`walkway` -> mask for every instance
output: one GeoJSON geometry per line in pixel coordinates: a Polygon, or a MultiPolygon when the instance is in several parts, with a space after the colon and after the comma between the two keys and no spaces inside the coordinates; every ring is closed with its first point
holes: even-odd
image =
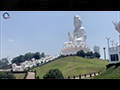
{"type": "Polygon", "coordinates": [[[35,73],[33,72],[28,72],[28,74],[26,78],[27,79],[35,79],[35,73]]]}

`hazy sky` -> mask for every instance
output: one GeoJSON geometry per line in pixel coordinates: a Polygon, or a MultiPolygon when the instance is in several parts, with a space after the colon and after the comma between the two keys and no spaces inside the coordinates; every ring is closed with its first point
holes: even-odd
{"type": "MultiPolygon", "coordinates": [[[[91,51],[93,51],[93,47],[96,45],[100,47],[101,56],[102,60],[104,58],[103,47],[106,47],[106,54],[108,59],[108,50],[106,37],[110,37],[110,40],[114,40],[115,43],[119,42],[118,41],[118,32],[116,31],[112,21],[114,21],[118,22],[119,20],[119,12],[117,11],[7,11],[10,14],[11,18],[9,19],[4,19],[1,14],[0,21],[0,34],[1,46],[0,59],[4,57],[8,57],[8,55],[11,61],[14,57],[21,55],[19,54],[24,55],[25,53],[30,52],[34,53],[38,51],[38,52],[48,54],[53,56],[60,53],[64,42],[68,41],[68,32],[69,30],[72,35],[74,28],[73,22],[73,18],[76,14],[80,16],[82,21],[82,26],[86,29],[87,37],[86,43],[90,46],[91,51]]],[[[4,13],[5,11],[1,11],[1,13],[4,13]]],[[[111,47],[111,43],[110,41],[110,45],[111,47]]]]}

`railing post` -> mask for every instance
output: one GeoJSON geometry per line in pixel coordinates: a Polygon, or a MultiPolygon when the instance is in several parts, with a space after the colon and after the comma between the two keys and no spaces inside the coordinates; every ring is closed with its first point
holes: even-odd
{"type": "Polygon", "coordinates": [[[79,75],[79,79],[81,79],[81,75],[79,75]]]}
{"type": "Polygon", "coordinates": [[[68,79],[70,79],[70,76],[68,76],[68,79]]]}
{"type": "Polygon", "coordinates": [[[90,72],[90,77],[92,77],[92,74],[90,72]]]}
{"type": "Polygon", "coordinates": [[[74,74],[73,79],[75,79],[75,75],[74,74]]]}

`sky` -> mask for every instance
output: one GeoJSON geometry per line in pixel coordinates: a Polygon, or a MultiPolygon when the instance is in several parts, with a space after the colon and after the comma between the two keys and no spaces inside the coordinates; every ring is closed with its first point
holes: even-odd
{"type": "MultiPolygon", "coordinates": [[[[106,58],[109,59],[108,56],[108,50],[107,41],[106,37],[110,37],[110,40],[114,40],[114,43],[117,43],[119,41],[118,37],[118,33],[115,29],[115,27],[112,22],[113,21],[119,22],[119,11],[0,11],[0,15],[1,15],[0,20],[0,59],[5,57],[9,57],[9,61],[10,61],[15,57],[20,55],[24,55],[26,53],[31,52],[33,53],[38,52],[42,53],[43,52],[47,55],[55,56],[61,53],[61,50],[63,46],[63,43],[69,41],[67,32],[70,31],[71,34],[73,34],[74,26],[73,22],[73,18],[75,15],[79,15],[82,21],[82,27],[84,27],[86,31],[87,37],[86,42],[89,46],[91,51],[93,51],[93,48],[95,45],[100,47],[100,51],[101,59],[104,59],[104,54],[103,47],[106,47],[106,58]],[[4,19],[2,15],[1,14],[3,13],[6,12],[12,17],[8,19],[4,19]]],[[[110,41],[110,46],[112,46],[111,42],[110,41]]]]}

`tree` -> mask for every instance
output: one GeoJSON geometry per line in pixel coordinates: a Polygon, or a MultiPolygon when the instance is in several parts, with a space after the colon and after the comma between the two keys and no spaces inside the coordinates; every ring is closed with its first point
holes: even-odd
{"type": "Polygon", "coordinates": [[[95,45],[93,48],[93,51],[96,52],[100,53],[99,49],[100,51],[100,47],[95,45]]]}
{"type": "Polygon", "coordinates": [[[86,54],[87,57],[90,57],[91,53],[88,51],[86,54]]]}
{"type": "Polygon", "coordinates": [[[17,63],[17,64],[21,62],[25,61],[24,56],[25,55],[19,55],[21,56],[14,57],[11,61],[11,63],[17,63]]]}
{"type": "Polygon", "coordinates": [[[85,54],[83,50],[77,52],[77,56],[85,57],[85,54]]]}
{"type": "Polygon", "coordinates": [[[2,58],[2,60],[0,60],[0,66],[7,66],[9,63],[8,58],[2,58]]]}
{"type": "Polygon", "coordinates": [[[58,69],[51,69],[42,77],[45,79],[64,79],[62,72],[58,69]]]}
{"type": "Polygon", "coordinates": [[[0,79],[16,79],[16,77],[12,74],[14,73],[8,72],[0,72],[0,79]]]}
{"type": "Polygon", "coordinates": [[[90,58],[94,58],[94,55],[92,51],[90,51],[90,58]]]}
{"type": "Polygon", "coordinates": [[[33,57],[33,58],[38,59],[42,58],[41,57],[39,52],[36,52],[33,57]]]}
{"type": "Polygon", "coordinates": [[[97,52],[95,52],[94,55],[94,57],[99,58],[100,58],[100,54],[97,52]]]}
{"type": "Polygon", "coordinates": [[[24,55],[24,60],[29,60],[33,58],[34,54],[34,53],[29,52],[24,55]]]}
{"type": "Polygon", "coordinates": [[[41,54],[41,57],[45,58],[45,55],[43,51],[41,54]]]}
{"type": "Polygon", "coordinates": [[[14,57],[11,61],[12,64],[15,63],[19,62],[18,61],[18,57],[14,57]]]}

